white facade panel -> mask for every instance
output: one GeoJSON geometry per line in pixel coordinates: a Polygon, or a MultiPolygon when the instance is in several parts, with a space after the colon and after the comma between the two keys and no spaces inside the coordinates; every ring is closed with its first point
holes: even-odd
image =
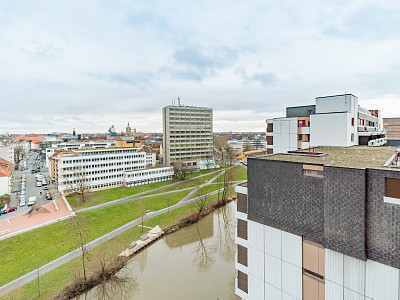
{"type": "MultiPolygon", "coordinates": [[[[351,139],[350,131],[349,128],[351,124],[348,120],[350,115],[347,113],[337,113],[333,114],[316,114],[310,116],[310,147],[323,146],[328,146],[347,147],[351,145],[347,142],[351,139]]],[[[354,137],[354,141],[358,143],[355,135],[354,137]]]]}
{"type": "Polygon", "coordinates": [[[265,285],[265,300],[281,300],[282,298],[282,294],[281,290],[267,283],[265,285]]]}
{"type": "Polygon", "coordinates": [[[4,195],[5,194],[10,194],[10,177],[5,176],[1,176],[0,179],[0,196],[4,195]]]}
{"type": "Polygon", "coordinates": [[[265,253],[266,253],[277,258],[281,259],[282,253],[282,231],[278,229],[269,226],[265,226],[265,253]]]}
{"type": "Polygon", "coordinates": [[[344,256],[343,264],[344,278],[343,276],[344,283],[344,287],[350,290],[363,295],[365,290],[365,262],[355,258],[345,255],[344,256]]]}
{"type": "Polygon", "coordinates": [[[399,270],[395,268],[373,261],[367,259],[366,266],[366,296],[375,300],[399,299],[399,270]]]}
{"type": "Polygon", "coordinates": [[[302,299],[302,268],[283,261],[282,262],[282,291],[298,299],[302,299]]]}
{"type": "Polygon", "coordinates": [[[344,261],[343,254],[342,254],[338,252],[327,249],[325,249],[325,275],[326,279],[330,281],[339,285],[343,286],[343,259],[344,261]]]}
{"type": "Polygon", "coordinates": [[[265,282],[279,289],[283,288],[282,287],[282,262],[280,259],[270,255],[266,254],[265,255],[265,282]]]}
{"type": "Polygon", "coordinates": [[[344,295],[343,300],[365,300],[365,297],[363,295],[351,290],[344,288],[343,295],[344,295]]]}
{"type": "Polygon", "coordinates": [[[264,225],[259,223],[248,220],[248,243],[249,247],[252,247],[260,251],[264,252],[264,225]]]}
{"type": "Polygon", "coordinates": [[[292,296],[291,295],[284,292],[282,292],[282,300],[301,300],[301,298],[297,298],[292,296]]]}
{"type": "Polygon", "coordinates": [[[298,267],[302,268],[302,237],[286,232],[282,231],[282,260],[287,262],[298,267]]]}
{"type": "Polygon", "coordinates": [[[343,297],[343,286],[337,284],[330,281],[326,279],[325,282],[325,300],[344,300],[343,297]]]}
{"type": "Polygon", "coordinates": [[[322,113],[341,112],[345,111],[350,113],[355,111],[358,106],[358,99],[351,95],[340,95],[336,96],[316,98],[316,114],[322,113]]]}
{"type": "Polygon", "coordinates": [[[264,299],[264,281],[258,278],[251,274],[248,274],[248,299],[251,300],[257,300],[264,299]]]}
{"type": "Polygon", "coordinates": [[[248,272],[249,276],[251,274],[264,282],[264,253],[251,247],[249,247],[247,251],[248,251],[248,272]]]}

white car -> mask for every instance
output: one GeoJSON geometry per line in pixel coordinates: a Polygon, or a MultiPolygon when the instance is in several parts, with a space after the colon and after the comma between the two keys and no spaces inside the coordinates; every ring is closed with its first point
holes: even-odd
{"type": "Polygon", "coordinates": [[[40,181],[39,181],[35,184],[37,184],[37,187],[41,187],[42,186],[42,182],[40,181]]]}
{"type": "Polygon", "coordinates": [[[22,201],[21,199],[20,204],[21,207],[26,205],[26,204],[25,200],[22,201]]]}

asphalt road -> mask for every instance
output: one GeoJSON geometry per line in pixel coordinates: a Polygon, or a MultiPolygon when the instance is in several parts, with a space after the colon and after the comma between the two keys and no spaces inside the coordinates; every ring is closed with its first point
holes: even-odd
{"type": "MultiPolygon", "coordinates": [[[[43,205],[50,203],[50,201],[46,200],[44,196],[47,191],[51,192],[53,197],[59,198],[61,197],[57,189],[55,184],[49,184],[50,180],[48,172],[46,170],[45,166],[41,168],[41,172],[32,174],[31,171],[34,165],[34,163],[39,161],[34,159],[39,155],[35,153],[28,156],[28,169],[23,171],[15,170],[15,178],[13,186],[13,191],[11,194],[11,199],[9,207],[16,206],[19,208],[16,211],[2,215],[0,217],[0,222],[20,214],[25,213],[30,210],[31,207],[26,206],[20,207],[19,204],[19,198],[21,186],[21,177],[24,173],[26,177],[25,202],[28,203],[29,197],[36,196],[37,202],[43,205]],[[45,178],[48,183],[48,190],[44,190],[43,187],[36,187],[36,179],[35,174],[43,174],[45,178]]],[[[43,162],[39,165],[43,166],[43,162]]]]}

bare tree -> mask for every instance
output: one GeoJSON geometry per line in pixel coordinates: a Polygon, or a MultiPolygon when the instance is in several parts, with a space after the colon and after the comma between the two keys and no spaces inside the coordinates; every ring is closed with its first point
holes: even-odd
{"type": "Polygon", "coordinates": [[[87,177],[87,172],[81,167],[83,166],[76,166],[78,167],[74,167],[71,176],[71,178],[67,183],[71,191],[77,193],[80,197],[81,202],[85,202],[86,198],[85,197],[89,189],[89,181],[87,177]]]}
{"type": "Polygon", "coordinates": [[[253,150],[252,144],[251,144],[249,139],[245,139],[242,145],[242,153],[253,150]]]}
{"type": "Polygon", "coordinates": [[[146,213],[146,208],[144,200],[141,196],[137,201],[139,210],[141,217],[141,232],[143,232],[144,217],[146,213]]]}
{"type": "Polygon", "coordinates": [[[193,251],[195,255],[194,260],[197,266],[200,270],[207,271],[211,267],[213,266],[215,262],[215,257],[212,255],[216,252],[216,248],[212,245],[207,245],[207,244],[202,238],[198,225],[198,223],[195,224],[197,230],[199,241],[197,245],[195,247],[193,251]]]}
{"type": "Polygon", "coordinates": [[[201,190],[199,183],[198,183],[197,187],[197,191],[195,197],[198,199],[192,203],[193,208],[196,213],[196,217],[195,221],[196,223],[199,219],[207,204],[207,198],[208,198],[204,191],[201,190]]]}
{"type": "Polygon", "coordinates": [[[75,248],[77,248],[81,251],[82,255],[82,268],[85,286],[87,284],[86,263],[88,252],[88,250],[85,245],[87,244],[88,240],[88,234],[86,226],[86,217],[81,214],[77,214],[69,219],[69,230],[71,238],[75,243],[75,248]]]}
{"type": "Polygon", "coordinates": [[[187,166],[182,162],[181,161],[177,161],[176,163],[175,161],[173,165],[174,169],[174,176],[179,180],[184,180],[188,174],[189,175],[192,171],[192,169],[187,166]]]}

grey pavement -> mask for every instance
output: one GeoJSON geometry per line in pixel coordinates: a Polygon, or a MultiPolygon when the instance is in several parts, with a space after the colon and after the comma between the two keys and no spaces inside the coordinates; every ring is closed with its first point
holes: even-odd
{"type": "MultiPolygon", "coordinates": [[[[14,290],[38,278],[38,274],[41,276],[74,259],[82,254],[81,248],[78,248],[40,267],[39,268],[24,275],[0,287],[0,297],[2,297],[14,290]]],[[[92,241],[85,245],[85,250],[90,250],[96,247],[126,231],[138,225],[142,222],[142,218],[140,217],[104,235],[92,241]]],[[[179,203],[145,215],[144,220],[145,221],[170,211],[187,205],[197,201],[200,197],[196,197],[179,203]]],[[[221,189],[207,194],[208,197],[216,194],[224,189],[221,189]]],[[[240,184],[238,183],[234,185],[240,184]]]]}

